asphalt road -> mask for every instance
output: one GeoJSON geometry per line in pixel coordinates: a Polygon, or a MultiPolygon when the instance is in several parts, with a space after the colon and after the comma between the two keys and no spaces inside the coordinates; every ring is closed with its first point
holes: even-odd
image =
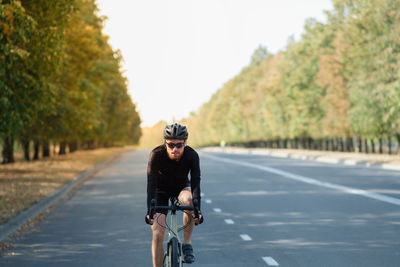
{"type": "MultiPolygon", "coordinates": [[[[202,173],[202,209],[205,216],[205,223],[197,227],[192,241],[198,261],[192,266],[308,266],[339,266],[400,266],[400,172],[355,166],[333,165],[316,162],[251,155],[238,155],[203,152],[200,154],[202,173]]],[[[151,266],[151,230],[144,222],[146,191],[146,169],[148,150],[125,153],[121,158],[101,171],[72,194],[70,198],[59,203],[54,211],[38,224],[40,231],[21,236],[18,240],[14,240],[15,248],[5,251],[0,259],[0,266],[151,266]]]]}

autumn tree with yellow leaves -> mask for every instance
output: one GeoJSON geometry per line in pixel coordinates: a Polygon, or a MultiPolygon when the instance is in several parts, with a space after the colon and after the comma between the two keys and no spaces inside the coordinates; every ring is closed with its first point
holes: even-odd
{"type": "Polygon", "coordinates": [[[39,150],[41,146],[43,156],[50,156],[50,144],[58,145],[60,154],[66,153],[67,146],[71,152],[79,148],[94,148],[100,146],[107,146],[138,143],[140,135],[140,118],[127,91],[127,82],[121,71],[121,56],[119,52],[112,49],[108,43],[108,38],[102,32],[103,19],[98,16],[96,3],[92,0],[62,0],[58,1],[38,0],[23,0],[19,1],[0,1],[0,88],[0,137],[3,141],[3,163],[13,162],[13,149],[15,140],[23,145],[26,160],[30,159],[30,144],[34,144],[34,159],[39,158],[39,150]]]}

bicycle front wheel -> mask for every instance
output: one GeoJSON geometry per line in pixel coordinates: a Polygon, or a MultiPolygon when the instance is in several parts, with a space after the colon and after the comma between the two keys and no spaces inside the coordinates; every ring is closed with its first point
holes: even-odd
{"type": "Polygon", "coordinates": [[[168,244],[168,266],[174,267],[178,267],[180,266],[179,259],[180,261],[179,252],[178,242],[177,238],[173,237],[168,244]]]}

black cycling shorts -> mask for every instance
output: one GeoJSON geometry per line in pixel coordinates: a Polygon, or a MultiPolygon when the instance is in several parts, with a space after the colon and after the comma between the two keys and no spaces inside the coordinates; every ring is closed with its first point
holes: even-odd
{"type": "MultiPolygon", "coordinates": [[[[173,192],[156,192],[156,206],[166,206],[170,205],[169,200],[170,197],[175,197],[177,198],[182,190],[186,188],[190,188],[191,187],[190,180],[184,187],[180,189],[173,192]]],[[[168,211],[168,210],[155,209],[157,213],[161,213],[167,215],[168,211]]]]}

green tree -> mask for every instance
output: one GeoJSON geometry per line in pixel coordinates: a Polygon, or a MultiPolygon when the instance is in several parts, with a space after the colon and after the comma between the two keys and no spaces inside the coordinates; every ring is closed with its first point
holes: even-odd
{"type": "Polygon", "coordinates": [[[33,77],[26,69],[24,64],[30,55],[29,46],[29,39],[36,29],[35,21],[27,13],[19,1],[4,1],[0,3],[0,79],[0,136],[3,140],[3,163],[14,162],[13,148],[14,140],[23,127],[23,122],[28,120],[31,106],[29,100],[33,93],[30,86],[34,81],[33,77]]]}

